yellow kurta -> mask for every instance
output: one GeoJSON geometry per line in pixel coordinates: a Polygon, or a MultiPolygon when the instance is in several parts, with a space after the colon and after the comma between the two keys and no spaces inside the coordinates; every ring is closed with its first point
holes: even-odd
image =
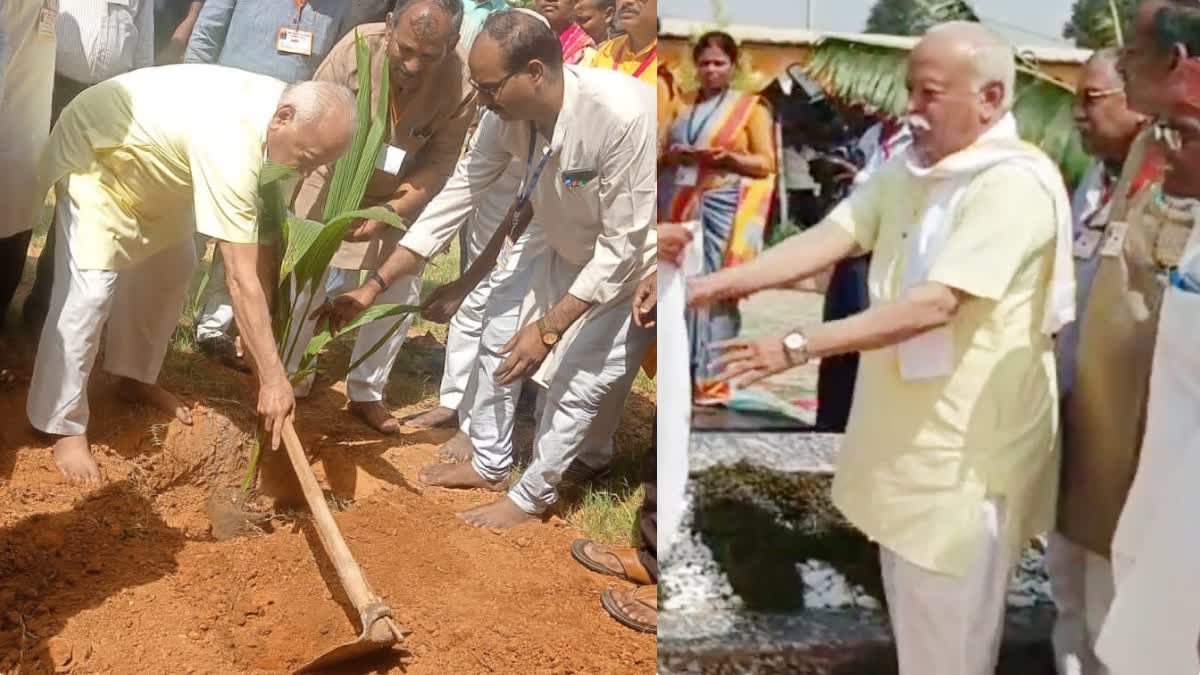
{"type": "MultiPolygon", "coordinates": [[[[1032,173],[1022,167],[999,165],[973,178],[954,215],[950,237],[932,265],[929,279],[969,294],[949,324],[953,335],[955,368],[949,376],[919,381],[902,380],[895,347],[862,353],[855,399],[833,486],[835,505],[865,534],[914,564],[942,574],[963,575],[970,566],[983,530],[981,506],[988,497],[1004,497],[1009,545],[1015,555],[1031,536],[1050,527],[1053,518],[1057,464],[1055,437],[1058,425],[1053,341],[1040,330],[1048,295],[1055,241],[1054,202],[1032,173]]],[[[929,198],[926,184],[912,179],[901,161],[892,161],[828,216],[873,254],[869,277],[871,304],[893,301],[899,296],[910,243],[929,198]]]]}
{"type": "Polygon", "coordinates": [[[265,158],[266,131],[286,84],[268,77],[212,65],[189,64],[137,70],[89,88],[64,111],[53,131],[43,162],[41,181],[47,186],[66,178],[80,214],[71,250],[80,269],[124,270],[192,236],[194,231],[231,243],[258,242],[259,177],[265,158]]]}
{"type": "Polygon", "coordinates": [[[636,75],[642,81],[652,85],[657,83],[657,66],[658,60],[656,55],[657,41],[636,54],[628,47],[628,35],[621,35],[601,44],[596,51],[580,64],[590,67],[615,70],[631,75],[636,75]]]}

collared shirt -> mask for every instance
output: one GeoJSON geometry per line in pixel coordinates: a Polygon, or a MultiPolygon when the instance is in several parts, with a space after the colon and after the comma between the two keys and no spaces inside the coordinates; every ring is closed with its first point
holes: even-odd
{"type": "MultiPolygon", "coordinates": [[[[399,214],[402,218],[415,219],[451,175],[462,152],[467,130],[476,114],[475,94],[467,79],[466,66],[456,49],[451,51],[435,71],[429,73],[416,89],[383,93],[391,98],[388,144],[404,151],[405,159],[398,174],[393,175],[377,169],[368,186],[364,203],[369,205],[400,198],[415,190],[425,194],[415,211],[399,214]]],[[[358,91],[358,74],[354,35],[347,35],[336,45],[316,72],[314,79],[338,82],[358,91]]],[[[334,260],[336,266],[351,269],[372,269],[385,258],[399,237],[399,232],[390,231],[373,242],[344,244],[334,260]]],[[[307,177],[295,204],[296,213],[318,219],[324,208],[324,190],[331,176],[331,167],[323,167],[307,177]]],[[[380,82],[387,46],[386,24],[376,23],[357,27],[372,53],[372,83],[380,82]]],[[[381,92],[373,85],[373,111],[381,92]]]]}
{"type": "Polygon", "coordinates": [[[134,69],[154,65],[154,4],[149,0],[58,0],[59,5],[56,71],[63,77],[85,84],[94,84],[134,69]]]}
{"type": "Polygon", "coordinates": [[[487,18],[494,12],[508,9],[510,5],[504,0],[464,0],[464,15],[460,35],[460,44],[468,55],[475,39],[480,33],[487,18]]]}
{"type": "Polygon", "coordinates": [[[267,129],[285,85],[280,81],[242,71],[206,65],[188,64],[144,69],[121,75],[86,90],[64,111],[52,133],[41,175],[46,186],[68,177],[71,196],[79,206],[80,221],[71,250],[81,269],[124,270],[193,235],[193,229],[213,238],[234,243],[258,242],[259,178],[263,164],[267,129]]]}
{"type": "Polygon", "coordinates": [[[272,77],[289,83],[311,79],[315,70],[340,37],[353,27],[349,22],[352,4],[346,0],[304,0],[298,9],[296,0],[206,0],[195,25],[184,58],[185,63],[212,63],[241,69],[272,77]],[[312,56],[281,52],[277,48],[278,30],[284,27],[312,32],[312,56]]]}
{"type": "MultiPolygon", "coordinates": [[[[569,293],[586,302],[602,304],[619,297],[631,285],[636,285],[654,257],[656,245],[651,226],[655,218],[656,180],[654,89],[625,75],[597,69],[566,67],[564,71],[564,101],[551,142],[539,134],[534,138],[534,167],[546,151],[553,151],[531,195],[531,204],[550,248],[570,264],[583,267],[569,293]],[[586,183],[568,182],[568,175],[591,174],[586,183]]],[[[473,146],[445,187],[400,242],[424,258],[432,257],[451,241],[481,195],[504,173],[514,158],[526,165],[532,131],[528,122],[504,121],[494,115],[483,115],[473,146]]]]}
{"type": "Polygon", "coordinates": [[[630,75],[636,74],[645,83],[657,85],[658,77],[657,65],[658,61],[656,53],[657,40],[640,52],[634,53],[628,46],[628,35],[622,35],[605,42],[581,64],[596,68],[615,70],[630,75]]]}
{"type": "MultiPolygon", "coordinates": [[[[946,575],[963,575],[970,566],[984,527],[977,514],[985,498],[1004,497],[1010,551],[1016,556],[1030,536],[1047,529],[1052,523],[1057,475],[1057,400],[1052,339],[1040,330],[1048,297],[1057,228],[1053,198],[1026,168],[1002,164],[982,172],[969,183],[956,212],[947,241],[932,264],[928,279],[968,294],[948,325],[953,337],[955,370],[948,376],[908,382],[902,378],[895,346],[862,353],[854,404],[840,455],[833,490],[835,505],[865,534],[915,565],[946,575]]],[[[931,201],[929,184],[912,177],[902,160],[887,162],[875,177],[855,190],[827,219],[851,234],[863,249],[872,252],[868,284],[872,306],[898,299],[915,226],[931,201]]]]}

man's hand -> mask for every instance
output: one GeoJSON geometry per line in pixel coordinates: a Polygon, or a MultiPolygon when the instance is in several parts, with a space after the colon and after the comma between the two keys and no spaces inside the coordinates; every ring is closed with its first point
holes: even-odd
{"type": "Polygon", "coordinates": [[[767,337],[752,340],[738,339],[717,343],[714,348],[722,353],[716,364],[719,379],[737,387],[744,387],[786,370],[792,367],[782,340],[778,337],[767,337]]]}
{"type": "Polygon", "coordinates": [[[378,220],[370,219],[361,219],[353,222],[344,237],[344,241],[351,242],[365,242],[370,241],[385,232],[389,225],[388,223],[378,220]]]}
{"type": "Polygon", "coordinates": [[[664,223],[657,226],[657,254],[658,258],[666,260],[678,266],[682,261],[683,253],[688,244],[692,241],[694,235],[685,227],[678,224],[668,224],[664,223]]]}
{"type": "Polygon", "coordinates": [[[518,332],[500,352],[509,356],[496,371],[495,381],[502,386],[517,382],[533,374],[548,355],[550,350],[543,342],[541,334],[536,323],[531,323],[518,332]]]}
{"type": "Polygon", "coordinates": [[[332,299],[328,299],[310,315],[310,319],[316,322],[319,327],[323,321],[327,321],[331,334],[335,335],[367,309],[373,305],[380,291],[377,285],[370,280],[360,287],[332,299]]]}
{"type": "Polygon", "coordinates": [[[295,396],[293,387],[287,379],[283,378],[264,383],[260,386],[257,409],[266,431],[271,434],[271,445],[272,451],[278,449],[285,422],[291,420],[294,414],[295,404],[295,396]]]}
{"type": "Polygon", "coordinates": [[[745,287],[739,278],[739,267],[725,269],[709,275],[697,277],[691,280],[688,285],[688,303],[690,307],[696,308],[724,302],[731,302],[739,300],[750,295],[753,291],[745,287]]]}
{"type": "Polygon", "coordinates": [[[637,326],[645,328],[653,328],[656,324],[657,286],[657,271],[651,276],[645,279],[640,283],[635,293],[633,305],[633,321],[637,326]]]}
{"type": "Polygon", "coordinates": [[[465,299],[472,289],[467,287],[461,278],[460,279],[441,286],[434,290],[422,305],[421,315],[425,320],[440,324],[447,324],[458,311],[465,299]]]}

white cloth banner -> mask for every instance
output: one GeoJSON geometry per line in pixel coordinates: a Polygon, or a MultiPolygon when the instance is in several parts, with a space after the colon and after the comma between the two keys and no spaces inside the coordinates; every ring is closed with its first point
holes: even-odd
{"type": "MultiPolygon", "coordinates": [[[[1195,344],[1200,329],[1200,295],[1169,286],[1163,300],[1152,369],[1146,428],[1137,472],[1112,541],[1117,593],[1097,645],[1097,654],[1114,675],[1196,675],[1200,670],[1200,584],[1195,571],[1200,568],[1200,519],[1196,519],[1197,481],[1200,477],[1200,353],[1195,344]]],[[[1192,270],[1200,253],[1200,228],[1194,228],[1179,267],[1192,270]]],[[[1191,205],[1194,222],[1200,222],[1200,204],[1191,205]]]]}
{"type": "Polygon", "coordinates": [[[659,559],[665,558],[677,534],[682,517],[688,472],[688,460],[692,399],[692,391],[686,311],[686,284],[688,278],[701,272],[703,243],[698,222],[683,224],[693,234],[693,240],[683,255],[682,268],[667,260],[658,260],[657,355],[658,400],[657,404],[658,542],[659,559]]]}

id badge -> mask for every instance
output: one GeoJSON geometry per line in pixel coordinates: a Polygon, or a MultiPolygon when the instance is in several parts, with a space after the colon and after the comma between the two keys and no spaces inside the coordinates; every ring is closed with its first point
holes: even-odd
{"type": "Polygon", "coordinates": [[[682,165],[676,168],[675,179],[675,185],[683,187],[694,187],[698,184],[699,174],[699,168],[694,165],[682,165]]]}
{"type": "Polygon", "coordinates": [[[1103,239],[1103,232],[1098,230],[1085,229],[1075,238],[1073,248],[1073,254],[1075,258],[1083,261],[1090,260],[1094,257],[1103,239]]]}
{"type": "Polygon", "coordinates": [[[38,25],[38,31],[39,35],[47,37],[55,37],[58,11],[49,7],[45,7],[40,11],[38,25]]]}
{"type": "Polygon", "coordinates": [[[386,144],[382,149],[375,168],[391,175],[398,175],[400,171],[406,156],[406,151],[400,148],[386,144]]]}
{"type": "Polygon", "coordinates": [[[1128,226],[1123,222],[1114,222],[1109,227],[1101,252],[1101,257],[1117,257],[1121,255],[1123,248],[1128,226]]]}
{"type": "Polygon", "coordinates": [[[311,56],[313,52],[314,33],[310,31],[281,27],[278,32],[277,41],[277,52],[306,56],[311,56]]]}

